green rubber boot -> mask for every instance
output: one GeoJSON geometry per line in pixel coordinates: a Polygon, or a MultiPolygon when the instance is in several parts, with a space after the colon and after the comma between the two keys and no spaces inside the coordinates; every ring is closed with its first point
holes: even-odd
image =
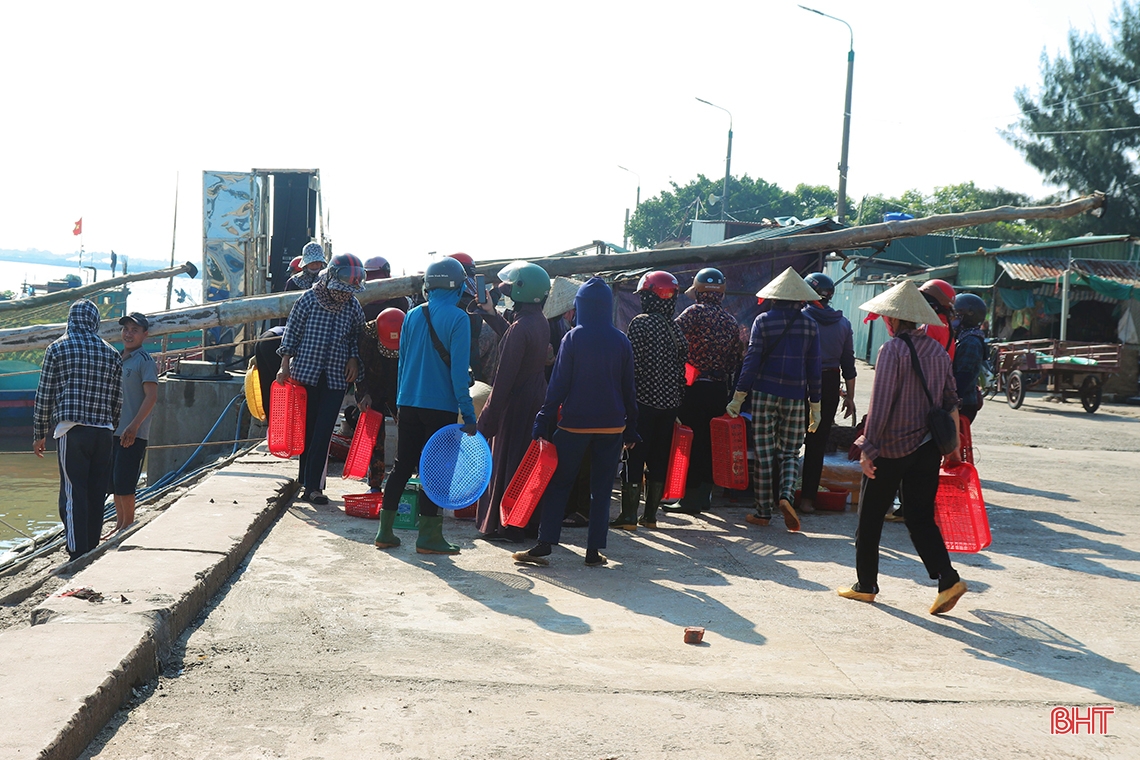
{"type": "Polygon", "coordinates": [[[393,525],[398,516],[397,510],[382,510],[380,512],[380,525],[378,533],[375,540],[375,546],[379,549],[387,549],[401,546],[401,540],[393,533],[393,525]]]}
{"type": "Polygon", "coordinates": [[[449,543],[444,539],[442,530],[443,516],[427,517],[420,515],[419,533],[416,544],[416,553],[427,554],[439,554],[452,555],[460,553],[460,546],[449,543]]]}
{"type": "Polygon", "coordinates": [[[665,488],[664,482],[647,481],[645,489],[645,508],[643,516],[639,522],[639,524],[647,528],[657,528],[656,516],[665,488]]]}
{"type": "Polygon", "coordinates": [[[621,488],[621,511],[617,518],[610,522],[610,527],[631,531],[635,531],[638,525],[637,516],[641,493],[641,485],[623,482],[621,488]]]}

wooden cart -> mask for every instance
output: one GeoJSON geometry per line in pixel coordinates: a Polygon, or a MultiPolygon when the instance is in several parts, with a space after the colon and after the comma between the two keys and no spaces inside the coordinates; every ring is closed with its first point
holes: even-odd
{"type": "Polygon", "coordinates": [[[1004,391],[1010,408],[1017,409],[1022,405],[1027,391],[1040,388],[1064,401],[1077,396],[1086,412],[1094,413],[1101,404],[1104,380],[1119,369],[1120,344],[1097,344],[1045,339],[996,343],[996,360],[994,371],[998,379],[998,391],[1004,391]]]}

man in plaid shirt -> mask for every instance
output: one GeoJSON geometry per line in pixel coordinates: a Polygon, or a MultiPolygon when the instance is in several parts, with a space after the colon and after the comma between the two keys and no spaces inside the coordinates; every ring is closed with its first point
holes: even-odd
{"type": "Polygon", "coordinates": [[[60,480],[59,511],[65,528],[68,550],[72,561],[99,544],[112,455],[112,438],[122,407],[122,361],[118,352],[97,335],[100,317],[96,304],[82,298],[71,305],[65,334],[46,349],[35,400],[33,452],[43,458],[49,427],[57,443],[60,480]]]}

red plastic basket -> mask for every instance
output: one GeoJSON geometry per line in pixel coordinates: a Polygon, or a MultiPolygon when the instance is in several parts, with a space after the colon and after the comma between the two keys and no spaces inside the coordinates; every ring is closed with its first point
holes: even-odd
{"type": "Polygon", "coordinates": [[[356,517],[368,519],[378,519],[382,504],[383,493],[364,493],[362,494],[346,494],[344,498],[346,515],[356,517]]]}
{"type": "Polygon", "coordinates": [[[368,409],[359,417],[355,431],[345,462],[342,478],[360,478],[367,477],[374,447],[379,431],[384,423],[384,418],[382,414],[372,409],[368,409]]]}
{"type": "Polygon", "coordinates": [[[558,457],[554,444],[544,440],[533,440],[527,450],[522,461],[510,481],[501,501],[501,521],[504,526],[526,527],[545,490],[557,468],[558,457]]]}
{"type": "Polygon", "coordinates": [[[693,429],[675,422],[670,450],[663,500],[678,500],[684,497],[693,436],[693,429]]]}
{"type": "Polygon", "coordinates": [[[936,495],[934,516],[948,550],[954,552],[977,553],[991,544],[991,535],[985,505],[977,472],[972,464],[963,463],[949,468],[943,468],[940,473],[939,487],[936,495]]]}
{"type": "MultiPolygon", "coordinates": [[[[840,512],[846,511],[848,505],[851,499],[851,492],[845,489],[829,489],[817,491],[814,507],[818,510],[840,512]]],[[[798,505],[802,498],[802,492],[797,489],[795,497],[798,505]]]]}
{"type": "Polygon", "coordinates": [[[962,461],[971,464],[975,464],[974,454],[972,445],[971,424],[968,418],[961,416],[959,417],[960,427],[960,439],[961,457],[962,461]]]}
{"type": "Polygon", "coordinates": [[[270,453],[281,458],[287,458],[303,453],[304,448],[307,393],[304,387],[298,383],[291,381],[283,384],[274,380],[271,389],[271,406],[269,426],[267,436],[270,453]]]}
{"type": "Polygon", "coordinates": [[[742,417],[733,418],[725,415],[711,420],[710,427],[713,467],[713,480],[715,485],[736,490],[746,489],[749,484],[749,472],[747,456],[747,425],[742,417]]]}

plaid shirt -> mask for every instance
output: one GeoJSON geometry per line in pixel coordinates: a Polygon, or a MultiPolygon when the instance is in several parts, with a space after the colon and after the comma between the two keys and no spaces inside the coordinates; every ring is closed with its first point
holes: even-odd
{"type": "MultiPolygon", "coordinates": [[[[909,455],[919,448],[930,436],[926,418],[931,408],[918,375],[913,369],[909,347],[897,337],[886,342],[879,351],[864,432],[855,442],[870,459],[882,457],[894,459],[909,455]]],[[[909,331],[932,398],[949,412],[958,407],[958,400],[949,356],[941,345],[920,331],[909,331]]]]}
{"type": "Polygon", "coordinates": [[[349,358],[359,358],[358,337],[364,323],[364,313],[359,303],[354,297],[338,312],[334,313],[321,306],[313,290],[308,290],[294,303],[286,325],[278,355],[292,357],[289,368],[290,377],[303,385],[316,386],[319,382],[321,373],[325,372],[327,386],[334,391],[348,388],[344,375],[349,358]]]}
{"type": "Polygon", "coordinates": [[[114,429],[119,419],[123,400],[121,383],[122,361],[120,354],[98,335],[99,315],[97,307],[90,301],[80,300],[71,305],[65,334],[46,348],[35,400],[33,425],[35,441],[46,438],[54,426],[61,422],[74,422],[82,425],[114,429]]]}
{"type": "Polygon", "coordinates": [[[821,363],[818,327],[815,321],[794,308],[774,308],[757,316],[752,327],[750,341],[736,388],[737,391],[758,391],[784,398],[804,399],[806,393],[809,401],[818,402],[821,398],[821,363]],[[759,360],[766,349],[769,353],[762,367],[759,360]],[[793,324],[784,334],[790,320],[793,324]]]}

